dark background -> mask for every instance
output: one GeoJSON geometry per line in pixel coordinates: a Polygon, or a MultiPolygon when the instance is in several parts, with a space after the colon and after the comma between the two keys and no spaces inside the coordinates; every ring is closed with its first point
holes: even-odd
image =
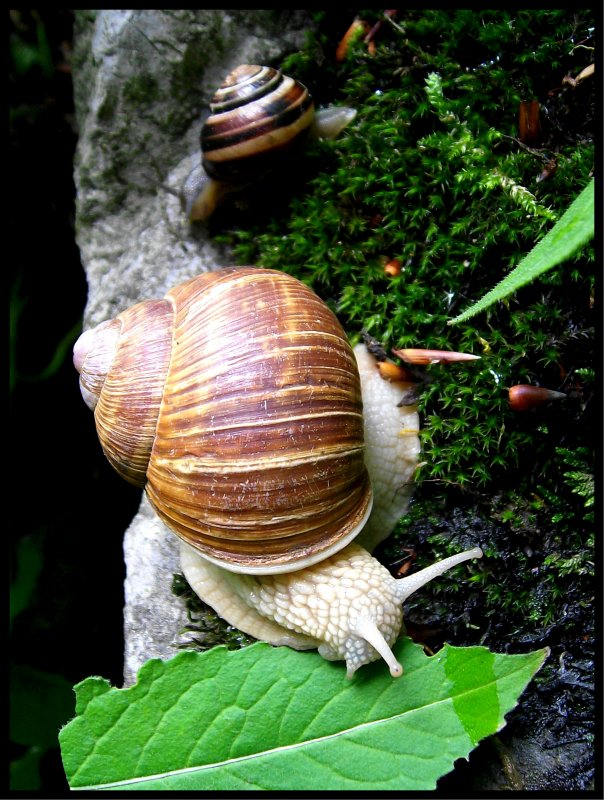
{"type": "Polygon", "coordinates": [[[136,511],[141,495],[114,475],[98,446],[92,416],[80,397],[77,375],[72,365],[71,349],[80,329],[88,289],[75,240],[73,162],[76,140],[70,67],[73,15],[70,11],[17,11],[9,12],[9,198],[8,202],[10,327],[9,452],[14,456],[10,465],[9,516],[11,603],[10,661],[11,679],[11,787],[68,793],[56,739],[57,729],[74,715],[73,684],[92,674],[100,674],[114,685],[122,684],[123,531],[136,511]]]}

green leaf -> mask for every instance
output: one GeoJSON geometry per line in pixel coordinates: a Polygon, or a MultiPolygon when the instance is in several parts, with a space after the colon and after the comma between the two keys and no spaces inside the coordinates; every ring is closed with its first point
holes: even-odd
{"type": "Polygon", "coordinates": [[[547,649],[524,655],[495,655],[484,647],[458,648],[447,646],[436,655],[428,658],[421,647],[404,638],[394,648],[406,671],[401,679],[393,680],[381,662],[369,665],[347,682],[341,664],[326,662],[315,652],[301,653],[260,643],[232,652],[221,646],[204,653],[185,651],[168,661],[150,660],[140,669],[135,686],[115,690],[102,678],[88,678],[76,687],[78,716],[63,729],[59,736],[66,775],[72,789],[271,790],[434,789],[438,778],[452,769],[456,758],[466,757],[480,740],[505,726],[505,716],[516,704],[519,696],[548,654],[547,649]]]}
{"type": "Polygon", "coordinates": [[[10,600],[9,617],[11,626],[16,617],[30,605],[35,594],[38,580],[43,564],[41,542],[38,536],[26,536],[19,540],[17,546],[15,572],[10,588],[10,600]]]}
{"type": "Polygon", "coordinates": [[[40,761],[48,749],[37,746],[31,746],[21,757],[10,762],[10,787],[11,791],[37,791],[41,789],[40,766],[40,761]]]}
{"type": "Polygon", "coordinates": [[[570,206],[559,221],[554,226],[537,244],[509,275],[478,301],[459,315],[449,321],[450,325],[459,323],[480,312],[494,303],[502,300],[516,290],[570,257],[594,236],[594,180],[592,179],[570,206]]]}
{"type": "Polygon", "coordinates": [[[25,665],[10,664],[11,701],[10,710],[10,740],[23,746],[38,745],[45,747],[56,747],[57,732],[73,712],[73,693],[69,681],[61,675],[41,671],[25,665]]]}
{"type": "Polygon", "coordinates": [[[57,735],[61,727],[73,713],[74,704],[71,684],[61,675],[43,672],[25,665],[10,664],[10,739],[15,753],[20,755],[10,761],[10,790],[33,791],[41,788],[40,764],[43,758],[50,751],[56,754],[57,742],[57,735]]]}

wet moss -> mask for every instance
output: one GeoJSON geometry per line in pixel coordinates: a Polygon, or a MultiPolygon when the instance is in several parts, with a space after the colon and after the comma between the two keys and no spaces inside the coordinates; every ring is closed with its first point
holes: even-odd
{"type": "MultiPolygon", "coordinates": [[[[450,328],[446,322],[512,269],[589,181],[595,156],[588,126],[593,120],[593,88],[563,88],[563,76],[580,72],[590,53],[570,45],[582,35],[590,42],[590,19],[565,12],[485,12],[469,26],[473,12],[411,12],[397,19],[398,28],[387,28],[373,58],[359,42],[343,66],[323,62],[320,75],[307,54],[287,64],[323,97],[330,83],[333,100],[358,108],[357,122],[336,142],[320,142],[306,152],[303,167],[293,167],[284,186],[276,178],[261,189],[246,212],[231,205],[213,224],[216,237],[234,246],[237,262],[284,269],[307,281],[335,309],[353,340],[365,329],[389,347],[423,347],[461,350],[481,355],[483,360],[465,368],[433,367],[419,405],[424,423],[425,478],[470,487],[514,479],[528,451],[537,474],[546,469],[554,446],[562,444],[574,427],[578,446],[593,421],[587,397],[594,383],[577,375],[593,362],[593,253],[590,246],[561,267],[469,323],[450,328]],[[523,381],[567,392],[563,408],[523,418],[507,409],[507,388],[523,381]],[[519,101],[538,96],[543,106],[541,139],[529,148],[518,140],[519,101]],[[385,275],[383,264],[394,257],[403,265],[399,277],[385,275]],[[558,170],[545,180],[539,180],[546,162],[556,160],[558,170]],[[582,118],[569,129],[562,123],[575,116],[582,118]],[[583,398],[573,394],[578,381],[583,398]]],[[[318,40],[312,39],[308,52],[316,52],[318,40]]]]}
{"type": "Polygon", "coordinates": [[[151,75],[140,75],[131,75],[124,83],[122,87],[122,97],[126,105],[134,108],[151,106],[159,98],[159,88],[156,79],[151,75]]]}

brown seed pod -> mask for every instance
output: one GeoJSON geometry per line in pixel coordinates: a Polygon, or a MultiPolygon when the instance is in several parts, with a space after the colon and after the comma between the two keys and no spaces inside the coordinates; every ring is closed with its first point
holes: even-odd
{"type": "Polygon", "coordinates": [[[567,396],[563,393],[541,387],[527,384],[520,384],[511,387],[508,392],[509,398],[509,404],[512,410],[517,412],[530,411],[552,401],[562,399],[567,396]]]}
{"type": "Polygon", "coordinates": [[[400,261],[395,258],[388,261],[384,266],[384,273],[390,277],[394,277],[398,276],[401,272],[402,267],[400,261]]]}
{"type": "Polygon", "coordinates": [[[592,63],[585,67],[574,79],[571,75],[567,75],[563,78],[562,83],[564,85],[569,85],[573,88],[575,88],[584,80],[589,77],[593,77],[595,70],[595,65],[596,64],[592,63]]]}
{"type": "Polygon", "coordinates": [[[337,62],[341,62],[345,60],[351,45],[354,41],[359,39],[366,34],[369,29],[368,23],[356,16],[355,18],[340,41],[336,49],[335,58],[337,62]]]}
{"type": "Polygon", "coordinates": [[[551,160],[546,163],[544,168],[536,179],[537,182],[541,182],[548,179],[553,175],[554,175],[557,169],[557,160],[551,160]]]}
{"type": "Polygon", "coordinates": [[[525,144],[535,144],[539,139],[541,134],[540,117],[540,105],[538,101],[521,101],[519,105],[519,140],[525,144]]]}
{"type": "Polygon", "coordinates": [[[482,357],[471,354],[451,351],[411,348],[404,348],[406,349],[392,350],[393,354],[410,364],[424,365],[442,363],[451,363],[455,362],[479,360],[482,357]]]}
{"type": "Polygon", "coordinates": [[[391,361],[380,361],[377,365],[381,376],[386,380],[398,382],[415,382],[415,377],[409,370],[402,366],[398,365],[391,361]]]}
{"type": "Polygon", "coordinates": [[[376,51],[375,39],[382,26],[385,19],[393,19],[399,11],[390,9],[384,11],[384,18],[377,21],[365,36],[364,41],[367,45],[369,54],[373,56],[376,51]]]}

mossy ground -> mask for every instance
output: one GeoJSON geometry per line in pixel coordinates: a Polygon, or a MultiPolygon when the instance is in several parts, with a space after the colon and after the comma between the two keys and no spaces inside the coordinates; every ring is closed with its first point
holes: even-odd
{"type": "MultiPolygon", "coordinates": [[[[357,120],[337,141],[310,143],[298,165],[255,190],[252,198],[227,205],[212,219],[211,235],[234,248],[235,262],[285,270],[308,283],[335,310],[353,342],[366,330],[387,348],[418,347],[463,351],[482,356],[480,362],[426,367],[419,400],[424,461],[411,510],[382,554],[386,561],[400,558],[403,547],[409,547],[419,566],[479,542],[486,558],[425,589],[406,609],[411,631],[438,647],[445,637],[458,643],[482,643],[512,652],[549,644],[556,658],[568,646],[576,659],[593,653],[592,585],[594,561],[593,473],[596,421],[594,405],[595,277],[593,248],[589,245],[560,266],[468,322],[451,327],[447,323],[510,272],[562,214],[590,180],[594,167],[594,81],[589,78],[574,86],[564,78],[577,76],[594,58],[594,17],[588,9],[505,11],[440,10],[401,12],[377,32],[373,56],[359,39],[341,64],[333,56],[347,23],[340,15],[321,14],[319,32],[282,67],[311,87],[317,103],[336,102],[357,108],[357,120]],[[564,392],[565,399],[523,414],[509,408],[508,387],[527,382],[564,392]],[[520,103],[535,100],[540,104],[539,127],[532,140],[519,130],[520,103]],[[383,266],[394,258],[402,265],[399,276],[388,277],[383,266]]],[[[357,13],[372,25],[380,15],[369,11],[357,13]]]]}

